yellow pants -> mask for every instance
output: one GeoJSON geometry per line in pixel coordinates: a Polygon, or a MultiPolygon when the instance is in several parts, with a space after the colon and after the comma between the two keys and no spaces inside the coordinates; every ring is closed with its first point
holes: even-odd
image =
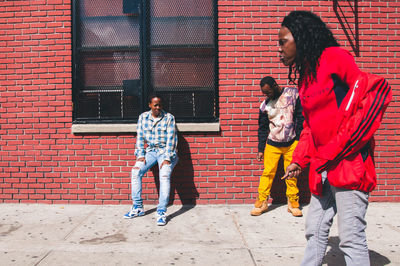
{"type": "MultiPolygon", "coordinates": [[[[266,200],[269,196],[272,185],[277,169],[280,157],[283,156],[284,162],[284,171],[291,162],[293,153],[297,145],[298,141],[295,141],[291,146],[287,147],[275,147],[267,144],[264,151],[264,168],[260,181],[258,190],[259,196],[259,200],[262,201],[266,200]]],[[[299,190],[297,186],[297,178],[285,179],[287,188],[286,191],[286,195],[290,201],[298,201],[298,194],[299,190]]]]}

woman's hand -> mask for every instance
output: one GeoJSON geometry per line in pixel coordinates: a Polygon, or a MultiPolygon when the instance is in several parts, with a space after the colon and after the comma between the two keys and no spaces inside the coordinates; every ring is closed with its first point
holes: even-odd
{"type": "Polygon", "coordinates": [[[297,178],[299,178],[298,177],[302,171],[301,167],[298,164],[294,163],[293,163],[288,166],[284,175],[282,178],[283,179],[297,178]]]}

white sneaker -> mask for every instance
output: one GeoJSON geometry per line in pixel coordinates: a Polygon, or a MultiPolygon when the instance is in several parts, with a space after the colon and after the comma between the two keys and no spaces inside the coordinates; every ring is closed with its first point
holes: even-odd
{"type": "Polygon", "coordinates": [[[143,208],[132,207],[130,211],[123,216],[126,219],[130,219],[136,217],[143,216],[145,213],[143,209],[143,208]]]}
{"type": "Polygon", "coordinates": [[[158,226],[162,226],[166,225],[167,221],[165,213],[166,212],[158,211],[156,217],[157,224],[158,226]]]}

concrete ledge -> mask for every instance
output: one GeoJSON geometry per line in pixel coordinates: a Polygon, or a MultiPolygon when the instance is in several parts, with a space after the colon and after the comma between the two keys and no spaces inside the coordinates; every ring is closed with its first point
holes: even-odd
{"type": "MultiPolygon", "coordinates": [[[[71,129],[73,134],[108,133],[137,133],[137,124],[73,124],[71,129]]],[[[177,123],[177,127],[180,132],[220,132],[220,126],[218,122],[214,123],[177,123]]]]}

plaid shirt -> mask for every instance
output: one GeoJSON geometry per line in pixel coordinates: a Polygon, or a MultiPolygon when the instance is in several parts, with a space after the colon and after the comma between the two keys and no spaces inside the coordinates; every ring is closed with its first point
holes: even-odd
{"type": "Polygon", "coordinates": [[[151,111],[143,112],[139,117],[137,131],[137,137],[135,154],[136,158],[145,157],[146,152],[155,151],[160,154],[163,154],[165,160],[169,161],[176,155],[177,139],[175,120],[173,115],[162,110],[160,116],[156,118],[152,117],[151,111]],[[145,142],[149,145],[145,148],[145,142]]]}

